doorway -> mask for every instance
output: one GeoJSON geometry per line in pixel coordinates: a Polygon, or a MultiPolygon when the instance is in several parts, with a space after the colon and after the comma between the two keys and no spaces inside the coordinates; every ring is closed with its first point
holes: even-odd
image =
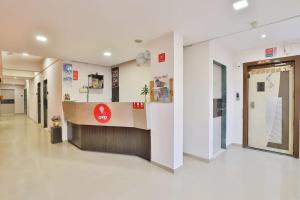
{"type": "Polygon", "coordinates": [[[299,109],[299,105],[295,104],[300,98],[299,91],[300,82],[299,78],[300,70],[295,66],[300,65],[300,57],[289,57],[285,58],[248,63],[244,64],[244,136],[243,143],[244,147],[288,155],[298,158],[299,156],[299,109]]]}
{"type": "Polygon", "coordinates": [[[44,128],[47,128],[48,126],[48,96],[47,83],[47,79],[43,81],[43,114],[44,128]]]}
{"type": "Polygon", "coordinates": [[[294,114],[293,115],[294,104],[294,68],[292,64],[282,63],[278,66],[274,64],[270,65],[263,65],[256,69],[250,68],[249,72],[248,85],[249,106],[248,109],[248,144],[250,147],[293,155],[293,129],[292,129],[294,114]]]}
{"type": "Polygon", "coordinates": [[[222,151],[222,149],[226,149],[226,104],[227,100],[226,97],[227,93],[226,88],[227,87],[226,82],[226,66],[214,61],[213,68],[213,154],[216,155],[222,151]]]}
{"type": "Polygon", "coordinates": [[[27,89],[24,89],[24,114],[27,115],[27,89]]]}
{"type": "Polygon", "coordinates": [[[37,99],[38,105],[37,103],[38,109],[37,109],[38,111],[38,123],[41,123],[41,83],[39,83],[41,82],[37,83],[37,99]]]}
{"type": "Polygon", "coordinates": [[[15,105],[14,90],[10,89],[1,89],[0,92],[1,99],[0,104],[0,115],[7,114],[14,114],[15,112],[15,105]]]}

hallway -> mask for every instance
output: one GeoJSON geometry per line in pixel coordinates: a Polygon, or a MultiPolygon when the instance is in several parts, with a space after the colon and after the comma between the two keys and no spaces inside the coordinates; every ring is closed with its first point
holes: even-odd
{"type": "Polygon", "coordinates": [[[174,175],[137,157],[111,154],[81,151],[72,145],[65,143],[54,145],[50,144],[49,134],[29,119],[21,115],[0,117],[0,200],[36,200],[87,199],[91,200],[96,199],[161,199],[165,200],[184,199],[197,199],[212,200],[218,199],[231,200],[248,200],[252,199],[271,200],[300,200],[300,161],[289,157],[274,154],[242,149],[234,146],[217,159],[209,164],[191,158],[185,157],[184,166],[174,175]]]}

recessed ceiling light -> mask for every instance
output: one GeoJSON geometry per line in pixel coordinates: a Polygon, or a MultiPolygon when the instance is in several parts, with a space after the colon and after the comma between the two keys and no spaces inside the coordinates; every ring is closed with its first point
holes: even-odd
{"type": "Polygon", "coordinates": [[[47,40],[47,37],[41,35],[37,35],[39,36],[36,36],[36,40],[40,41],[41,42],[47,42],[48,38],[47,40]]]}
{"type": "Polygon", "coordinates": [[[245,8],[249,6],[247,5],[249,5],[247,0],[238,0],[240,1],[235,1],[237,2],[233,3],[233,8],[236,10],[240,10],[245,8]]]}
{"type": "Polygon", "coordinates": [[[263,39],[267,37],[267,35],[266,34],[262,34],[261,37],[262,39],[263,37],[263,39]]]}
{"type": "Polygon", "coordinates": [[[23,52],[22,55],[25,56],[29,56],[29,54],[25,52],[23,52]]]}
{"type": "Polygon", "coordinates": [[[144,41],[140,39],[137,39],[133,41],[136,43],[142,43],[144,41]]]}
{"type": "Polygon", "coordinates": [[[109,57],[113,54],[112,53],[107,51],[108,52],[104,52],[103,55],[109,57]]]}

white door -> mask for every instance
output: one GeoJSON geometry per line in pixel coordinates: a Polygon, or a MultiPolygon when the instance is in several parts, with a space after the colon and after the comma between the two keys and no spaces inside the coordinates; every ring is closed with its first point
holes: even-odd
{"type": "Polygon", "coordinates": [[[294,108],[294,68],[290,65],[278,66],[272,65],[264,68],[252,69],[249,73],[249,94],[248,117],[248,146],[255,148],[288,154],[293,154],[293,130],[294,108]]]}
{"type": "Polygon", "coordinates": [[[15,113],[15,109],[14,94],[14,90],[5,89],[1,89],[0,92],[0,96],[2,96],[2,98],[0,106],[0,114],[11,114],[15,113]]]}

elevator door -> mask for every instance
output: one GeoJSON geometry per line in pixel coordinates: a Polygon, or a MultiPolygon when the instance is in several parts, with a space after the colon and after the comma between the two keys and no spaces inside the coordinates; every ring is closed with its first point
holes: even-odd
{"type": "Polygon", "coordinates": [[[294,108],[294,68],[290,65],[285,64],[280,66],[276,65],[264,66],[260,68],[253,69],[249,71],[249,87],[248,124],[248,146],[254,148],[286,154],[293,154],[293,130],[294,108]]]}

